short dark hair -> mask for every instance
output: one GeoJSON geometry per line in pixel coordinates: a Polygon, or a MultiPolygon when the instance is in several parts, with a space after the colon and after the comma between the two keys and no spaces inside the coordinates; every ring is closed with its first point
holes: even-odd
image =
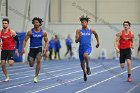
{"type": "Polygon", "coordinates": [[[90,18],[87,16],[85,17],[84,15],[80,17],[80,21],[83,21],[84,20],[88,22],[90,18]]]}
{"type": "Polygon", "coordinates": [[[9,25],[9,20],[8,18],[3,18],[2,22],[5,21],[7,21],[9,25]]]}
{"type": "Polygon", "coordinates": [[[38,17],[34,17],[32,21],[32,24],[34,24],[34,21],[37,20],[40,24],[41,27],[43,20],[42,19],[38,17]]]}
{"type": "Polygon", "coordinates": [[[131,23],[128,21],[124,21],[123,23],[123,27],[125,23],[128,23],[129,26],[131,26],[131,23]]]}

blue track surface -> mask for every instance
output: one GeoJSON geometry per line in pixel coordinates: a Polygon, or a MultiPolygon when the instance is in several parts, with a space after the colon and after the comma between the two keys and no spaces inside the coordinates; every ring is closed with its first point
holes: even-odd
{"type": "Polygon", "coordinates": [[[81,70],[79,61],[66,61],[63,60],[59,61],[47,61],[42,62],[42,63],[41,69],[39,77],[39,82],[37,83],[33,83],[34,73],[35,66],[31,68],[31,67],[28,66],[28,63],[25,64],[21,63],[17,63],[12,67],[7,66],[7,67],[9,74],[11,80],[8,82],[2,82],[5,78],[0,69],[0,93],[140,93],[140,61],[136,60],[133,60],[132,67],[133,71],[132,72],[132,76],[133,82],[129,83],[128,81],[127,83],[127,67],[126,67],[122,70],[119,66],[119,62],[114,60],[98,60],[90,61],[90,66],[92,74],[88,76],[88,79],[85,83],[83,80],[83,75],[82,70],[81,70]]]}

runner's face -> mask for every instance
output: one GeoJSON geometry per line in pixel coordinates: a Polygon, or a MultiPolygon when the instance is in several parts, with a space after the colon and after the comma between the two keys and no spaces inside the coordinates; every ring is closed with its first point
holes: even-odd
{"type": "Polygon", "coordinates": [[[3,28],[4,29],[8,28],[9,25],[7,21],[3,21],[2,23],[4,24],[2,24],[3,28]]]}
{"type": "Polygon", "coordinates": [[[40,24],[38,20],[34,20],[34,28],[36,28],[40,27],[40,24]]]}
{"type": "Polygon", "coordinates": [[[130,29],[130,27],[128,23],[124,23],[124,29],[126,30],[130,29]]]}
{"type": "Polygon", "coordinates": [[[86,20],[82,20],[84,21],[81,21],[81,24],[83,28],[86,28],[88,23],[86,20]]]}

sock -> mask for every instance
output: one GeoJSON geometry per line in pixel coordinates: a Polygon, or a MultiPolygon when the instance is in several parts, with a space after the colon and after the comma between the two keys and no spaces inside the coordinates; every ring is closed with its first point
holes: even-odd
{"type": "Polygon", "coordinates": [[[4,76],[7,78],[9,78],[9,75],[7,74],[4,76]]]}
{"type": "Polygon", "coordinates": [[[128,74],[128,78],[131,77],[131,74],[128,74]]]}

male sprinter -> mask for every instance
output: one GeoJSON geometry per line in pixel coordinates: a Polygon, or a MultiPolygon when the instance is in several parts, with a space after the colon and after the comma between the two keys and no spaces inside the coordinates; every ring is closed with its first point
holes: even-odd
{"type": "Polygon", "coordinates": [[[99,39],[98,35],[94,29],[90,29],[87,27],[89,20],[90,19],[86,16],[87,17],[82,16],[80,19],[82,27],[82,29],[77,29],[76,31],[75,42],[78,43],[79,41],[79,56],[81,63],[81,67],[83,71],[84,75],[84,81],[87,81],[87,75],[90,75],[91,74],[89,64],[89,59],[88,61],[89,53],[90,55],[92,49],[91,44],[91,35],[94,34],[97,42],[96,48],[100,47],[99,46],[99,39]]]}
{"type": "Polygon", "coordinates": [[[128,71],[128,82],[131,82],[132,81],[131,76],[131,47],[133,49],[134,48],[134,44],[133,41],[134,35],[132,31],[130,29],[131,23],[128,21],[124,21],[123,24],[124,29],[116,34],[116,38],[115,43],[114,42],[115,48],[117,53],[120,53],[120,64],[121,68],[124,68],[125,64],[125,59],[127,61],[128,71]]]}
{"type": "Polygon", "coordinates": [[[38,81],[38,76],[40,69],[40,67],[41,63],[40,65],[42,54],[42,39],[44,36],[45,46],[45,47],[43,51],[44,52],[43,54],[47,53],[46,52],[46,49],[48,49],[48,42],[47,33],[39,26],[41,26],[43,21],[42,20],[41,18],[35,17],[34,17],[32,21],[32,23],[34,26],[34,28],[33,28],[27,32],[27,36],[26,34],[24,41],[23,42],[22,49],[23,47],[22,52],[22,54],[26,52],[25,51],[24,49],[26,45],[27,40],[30,38],[30,50],[28,55],[28,59],[30,67],[34,67],[33,66],[35,62],[35,58],[37,61],[37,62],[35,74],[34,79],[34,83],[37,83],[38,81]]]}
{"type": "Polygon", "coordinates": [[[6,61],[7,59],[9,64],[11,67],[14,63],[14,54],[15,40],[17,43],[15,52],[17,56],[19,55],[18,50],[19,44],[19,40],[17,36],[15,31],[12,30],[9,26],[9,19],[7,18],[3,18],[2,23],[3,28],[0,33],[0,37],[2,41],[2,46],[1,50],[2,48],[1,53],[1,64],[2,70],[6,78],[5,80],[6,82],[9,81],[10,77],[9,79],[8,73],[6,67],[6,61]]]}

